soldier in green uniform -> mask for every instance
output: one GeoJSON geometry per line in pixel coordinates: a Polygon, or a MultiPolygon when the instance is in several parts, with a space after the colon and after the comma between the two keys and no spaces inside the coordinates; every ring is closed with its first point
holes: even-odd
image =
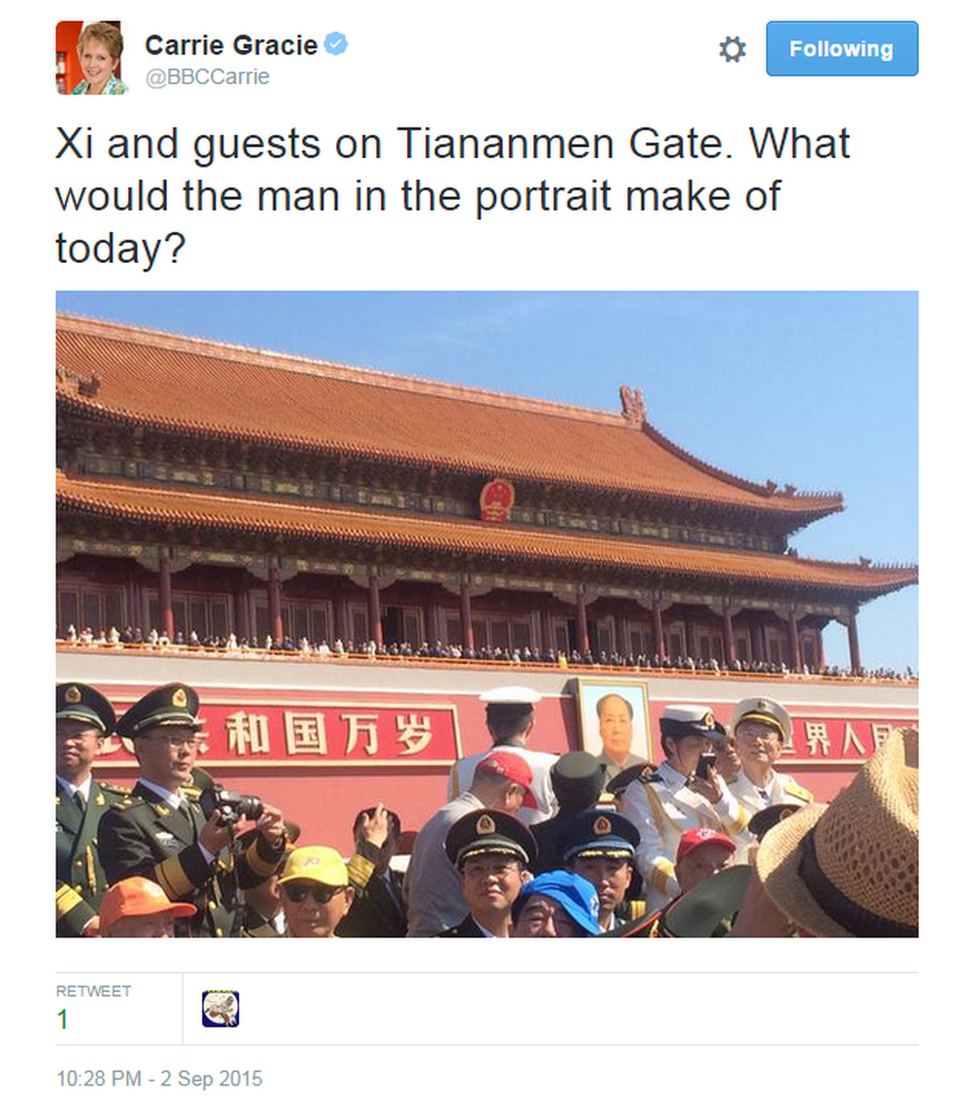
{"type": "Polygon", "coordinates": [[[98,909],[107,885],[96,842],[99,821],[105,811],[122,800],[129,792],[96,781],[92,773],[92,766],[104,737],[114,732],[116,721],[112,705],[99,691],[85,684],[70,682],[56,685],[56,931],[58,936],[96,936],[98,932],[98,909]]]}
{"type": "Polygon", "coordinates": [[[195,690],[175,682],[151,691],[129,709],[118,722],[118,735],[131,739],[141,774],[131,796],[104,814],[98,833],[99,850],[109,883],[138,875],[159,883],[170,899],[193,901],[198,913],[188,922],[191,935],[221,937],[239,933],[241,910],[240,891],[257,885],[275,873],[284,851],[285,833],[282,812],[267,804],[256,824],[258,839],[242,852],[219,808],[207,818],[199,802],[184,793],[192,778],[203,723],[198,719],[199,699],[195,690]]]}

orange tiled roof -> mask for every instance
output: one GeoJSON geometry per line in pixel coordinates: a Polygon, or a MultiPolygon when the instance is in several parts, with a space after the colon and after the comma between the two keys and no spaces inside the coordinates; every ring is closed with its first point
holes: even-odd
{"type": "Polygon", "coordinates": [[[647,424],[632,425],[621,415],[350,367],[76,317],[61,316],[57,333],[58,397],[65,405],[119,421],[214,437],[261,440],[275,444],[452,469],[484,476],[504,476],[559,485],[596,487],[781,516],[792,530],[844,507],[840,495],[778,491],[730,475],[692,457],[647,424]],[[98,376],[97,390],[78,381],[98,376]]]}
{"type": "Polygon", "coordinates": [[[281,502],[277,500],[134,485],[130,482],[70,479],[58,472],[56,486],[58,506],[62,511],[167,524],[207,531],[241,531],[323,541],[365,543],[372,546],[445,552],[538,563],[585,565],[668,574],[683,577],[847,590],[867,599],[918,582],[917,567],[876,567],[800,559],[792,556],[709,549],[664,543],[575,533],[567,534],[474,521],[430,519],[405,514],[281,502]]]}

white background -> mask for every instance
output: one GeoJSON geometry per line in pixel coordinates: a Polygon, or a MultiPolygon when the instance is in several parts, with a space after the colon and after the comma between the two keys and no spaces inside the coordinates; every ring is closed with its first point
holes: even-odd
{"type": "MultiPolygon", "coordinates": [[[[911,4],[862,2],[859,6],[699,3],[676,16],[650,3],[277,5],[118,4],[109,12],[77,12],[39,4],[9,25],[4,191],[8,278],[5,289],[7,537],[4,541],[7,731],[16,762],[8,784],[7,984],[15,1081],[36,1096],[55,1096],[59,1068],[263,1066],[273,1082],[257,1094],[283,1096],[285,1086],[486,1095],[529,1087],[563,1091],[675,1088],[700,1095],[780,1087],[794,1096],[917,1095],[958,1081],[971,976],[972,871],[962,814],[968,819],[968,654],[970,469],[972,239],[969,109],[972,16],[925,14],[911,4]],[[453,943],[336,941],[332,944],[54,943],[49,922],[49,695],[52,675],[51,383],[54,291],[97,287],[140,291],[221,289],[916,289],[920,292],[924,598],[923,635],[929,641],[925,691],[931,799],[925,854],[923,936],[918,942],[681,942],[608,946],[453,943]],[[359,176],[394,188],[407,175],[468,189],[477,181],[669,183],[696,177],[730,187],[785,179],[780,213],[501,215],[479,226],[471,214],[255,217],[238,214],[64,217],[54,205],[52,185],[160,177],[250,188],[257,181],[342,185],[359,176]],[[54,973],[197,972],[191,982],[209,982],[215,967],[283,971],[276,1020],[320,1018],[323,1043],[357,1016],[361,1044],[395,1044],[401,1018],[425,1021],[429,1044],[468,1038],[469,1047],[255,1051],[232,1059],[197,1048],[113,1049],[96,1043],[156,1043],[182,1008],[162,978],[157,999],[99,1029],[86,1047],[58,1049],[54,973]],[[293,127],[325,136],[429,123],[436,132],[612,132],[620,152],[613,162],[406,162],[392,154],[378,163],[260,161],[196,170],[188,160],[137,165],[56,161],[57,125],[96,131],[283,133],[293,127]],[[919,19],[921,71],[913,80],[772,79],[764,75],[765,22],[771,18],[919,19]],[[140,77],[153,63],[139,48],[146,35],[324,34],[337,29],[350,39],[345,56],[267,61],[273,82],[266,88],[150,90],[140,77]],[[125,98],[57,98],[50,78],[54,22],[81,14],[126,18],[125,98]],[[178,263],[161,263],[154,272],[54,263],[55,233],[102,235],[107,227],[127,237],[187,235],[178,263]],[[757,163],[749,154],[748,125],[851,133],[852,160],[757,163]],[[733,159],[641,162],[625,153],[626,136],[639,125],[721,134],[733,159]],[[672,1048],[593,1050],[616,1015],[628,1019],[617,1040],[672,1048]],[[438,973],[416,981],[405,1005],[399,985],[361,972],[386,969],[438,973]],[[746,41],[747,59],[727,65],[717,55],[726,34],[746,41]],[[329,972],[359,971],[362,997],[329,972]],[[611,973],[554,981],[544,971],[593,971],[611,973]]],[[[225,53],[222,66],[252,67],[225,53]]]]}

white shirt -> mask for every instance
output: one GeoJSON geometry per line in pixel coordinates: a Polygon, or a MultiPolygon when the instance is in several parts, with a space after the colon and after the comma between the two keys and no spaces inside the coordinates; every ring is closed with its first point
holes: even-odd
{"type": "Polygon", "coordinates": [[[90,796],[90,791],[92,780],[91,773],[80,786],[76,786],[69,781],[60,776],[56,776],[57,780],[73,799],[75,794],[80,791],[87,806],[90,796]]]}
{"type": "MultiPolygon", "coordinates": [[[[744,768],[729,786],[730,791],[747,814],[747,825],[752,816],[770,805],[783,803],[795,805],[806,805],[815,800],[813,794],[798,784],[791,776],[773,771],[773,779],[764,788],[760,788],[749,779],[744,768]]],[[[736,862],[743,864],[748,862],[748,850],[755,838],[747,829],[733,837],[737,844],[736,862]]]]}
{"type": "Polygon", "coordinates": [[[645,883],[645,896],[649,912],[654,913],[680,894],[680,888],[673,870],[681,835],[691,829],[705,826],[735,838],[746,830],[749,814],[738,802],[720,777],[718,781],[722,796],[715,805],[687,786],[687,778],[664,761],[654,773],[650,782],[635,781],[626,788],[620,810],[639,830],[641,837],[635,861],[645,883]]]}

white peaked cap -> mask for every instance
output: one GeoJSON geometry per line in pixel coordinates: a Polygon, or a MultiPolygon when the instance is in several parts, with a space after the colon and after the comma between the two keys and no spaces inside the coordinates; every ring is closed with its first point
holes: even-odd
{"type": "Polygon", "coordinates": [[[542,695],[530,688],[519,686],[508,686],[491,689],[480,695],[480,701],[484,703],[507,704],[527,704],[534,705],[542,699],[542,695]]]}

